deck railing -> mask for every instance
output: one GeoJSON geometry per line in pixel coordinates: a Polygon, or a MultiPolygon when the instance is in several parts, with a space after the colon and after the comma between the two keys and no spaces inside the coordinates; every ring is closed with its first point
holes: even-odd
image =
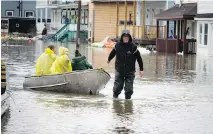
{"type": "MultiPolygon", "coordinates": [[[[157,26],[148,25],[144,26],[146,27],[140,26],[127,25],[125,29],[125,26],[123,25],[118,25],[118,36],[120,36],[122,32],[122,31],[126,29],[130,31],[130,33],[134,38],[139,39],[155,39],[157,38],[157,34],[156,32],[157,26]],[[135,31],[134,29],[135,27],[135,31]],[[133,32],[134,30],[134,34],[133,32]]],[[[162,39],[163,38],[165,37],[166,27],[164,26],[160,26],[159,29],[159,35],[162,39]]]]}

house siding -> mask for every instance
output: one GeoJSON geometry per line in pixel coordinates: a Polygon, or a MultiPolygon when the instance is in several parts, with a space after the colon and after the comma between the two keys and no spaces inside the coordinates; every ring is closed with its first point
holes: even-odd
{"type": "MultiPolygon", "coordinates": [[[[39,20],[41,16],[41,12],[42,12],[42,18],[45,19],[45,15],[46,9],[44,8],[38,8],[37,11],[37,17],[39,20]],[[41,11],[41,10],[42,10],[43,11],[41,11]]],[[[48,8],[47,9],[47,18],[50,19],[51,19],[51,17],[52,9],[48,8]]]]}
{"type": "MultiPolygon", "coordinates": [[[[94,41],[97,42],[104,40],[105,37],[108,36],[116,37],[116,29],[117,11],[116,2],[110,2],[106,3],[90,3],[89,6],[89,37],[91,37],[90,33],[92,30],[92,23],[94,20],[94,41]]],[[[159,13],[161,9],[164,10],[167,8],[167,1],[154,1],[156,2],[150,1],[146,1],[145,4],[146,9],[145,18],[145,22],[146,28],[148,33],[153,34],[152,36],[154,37],[156,33],[156,28],[152,26],[156,26],[156,21],[153,15],[159,13]],[[146,12],[148,8],[149,12],[146,12]]],[[[122,30],[127,29],[131,31],[129,32],[133,35],[134,28],[133,25],[128,25],[127,24],[126,29],[124,24],[120,24],[120,21],[125,21],[125,5],[124,1],[122,4],[120,1],[119,6],[119,18],[118,35],[119,37],[122,31],[122,30]]],[[[134,16],[133,2],[129,3],[127,3],[127,21],[129,21],[130,17],[130,12],[131,14],[131,19],[133,22],[134,16]]],[[[142,28],[141,21],[136,20],[138,25],[135,28],[135,38],[140,38],[143,36],[142,33],[142,28]]],[[[137,8],[143,8],[137,5],[139,4],[143,4],[141,2],[137,2],[136,8],[136,19],[141,19],[142,15],[143,14],[139,14],[139,10],[142,10],[137,8]]],[[[161,26],[164,24],[160,24],[161,26]]]]}
{"type": "Polygon", "coordinates": [[[198,12],[196,13],[200,14],[209,13],[213,13],[213,1],[201,1],[203,2],[199,1],[198,4],[198,12]]]}
{"type": "Polygon", "coordinates": [[[199,0],[175,0],[176,5],[177,4],[180,4],[180,1],[182,1],[182,5],[184,3],[197,3],[198,1],[199,0]]]}
{"type": "MultiPolygon", "coordinates": [[[[19,17],[19,9],[16,7],[19,6],[19,2],[17,1],[1,1],[1,15],[2,17],[6,17],[6,12],[7,10],[11,10],[14,11],[13,16],[15,17],[19,17]]],[[[34,13],[34,17],[36,14],[35,9],[36,5],[36,1],[21,1],[23,2],[22,17],[25,17],[25,11],[33,11],[34,13]]]]}
{"type": "MultiPolygon", "coordinates": [[[[91,4],[89,4],[89,29],[93,27],[90,25],[93,19],[95,25],[94,26],[94,42],[101,41],[107,36],[111,36],[115,37],[116,33],[116,22],[117,16],[116,11],[117,13],[116,4],[117,3],[93,3],[93,5],[91,4]],[[94,17],[93,18],[93,13],[94,13],[94,17]],[[93,11],[91,10],[94,10],[94,12],[93,11]]],[[[119,21],[124,21],[125,19],[125,4],[123,3],[119,3],[119,21]]],[[[129,19],[129,14],[131,11],[132,15],[132,21],[134,17],[133,10],[133,4],[128,3],[127,8],[127,22],[129,19]]],[[[127,28],[129,27],[127,24],[127,28]]],[[[124,27],[124,26],[125,25],[121,26],[124,27]]]]}
{"type": "Polygon", "coordinates": [[[17,9],[18,3],[18,1],[1,1],[1,16],[4,17],[6,16],[6,12],[7,10],[11,10],[14,11],[13,16],[14,16],[18,17],[19,15],[19,9],[17,9]]]}
{"type": "Polygon", "coordinates": [[[161,9],[163,11],[167,9],[167,1],[147,1],[146,3],[145,1],[146,14],[145,21],[146,23],[144,24],[149,25],[156,25],[156,18],[155,20],[154,15],[160,13],[161,9]],[[146,10],[149,9],[149,12],[146,10]],[[152,11],[153,9],[154,11],[154,12],[152,11]]]}
{"type": "MultiPolygon", "coordinates": [[[[116,4],[112,3],[97,3],[99,4],[95,4],[95,9],[94,14],[95,12],[95,16],[94,25],[95,23],[94,30],[94,41],[101,41],[107,36],[115,36],[116,32],[116,4]]],[[[124,7],[123,10],[120,6],[120,12],[121,12],[119,20],[124,20],[124,7]]]]}

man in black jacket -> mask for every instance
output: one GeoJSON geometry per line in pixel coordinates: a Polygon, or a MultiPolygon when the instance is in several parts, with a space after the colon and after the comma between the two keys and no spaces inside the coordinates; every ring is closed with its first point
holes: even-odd
{"type": "Polygon", "coordinates": [[[142,58],[139,51],[138,52],[137,46],[132,43],[132,38],[128,30],[125,30],[121,36],[120,42],[117,43],[109,55],[107,63],[111,63],[110,62],[116,55],[115,68],[115,80],[113,90],[113,96],[114,98],[118,98],[118,96],[121,92],[124,86],[125,93],[125,99],[131,99],[131,95],[133,94],[133,83],[135,76],[135,65],[136,59],[138,63],[140,68],[139,74],[142,78],[143,74],[143,63],[142,58]],[[124,85],[125,83],[125,88],[124,85]]]}

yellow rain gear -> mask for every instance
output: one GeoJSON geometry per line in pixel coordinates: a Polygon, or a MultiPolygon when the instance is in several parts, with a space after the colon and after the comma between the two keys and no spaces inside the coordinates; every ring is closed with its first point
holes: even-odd
{"type": "Polygon", "coordinates": [[[66,72],[72,72],[72,67],[71,62],[68,56],[69,52],[69,50],[68,49],[64,47],[60,47],[59,50],[59,54],[53,64],[51,68],[50,67],[51,74],[62,74],[66,72]]]}
{"type": "Polygon", "coordinates": [[[37,59],[36,66],[36,76],[46,75],[51,74],[50,71],[50,69],[53,63],[56,59],[56,55],[54,53],[50,48],[46,48],[44,53],[37,59]]]}

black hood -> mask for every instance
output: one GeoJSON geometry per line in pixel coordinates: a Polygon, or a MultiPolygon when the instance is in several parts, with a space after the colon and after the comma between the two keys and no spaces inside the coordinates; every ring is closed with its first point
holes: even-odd
{"type": "Polygon", "coordinates": [[[129,36],[129,43],[133,42],[132,41],[132,36],[130,34],[129,30],[123,30],[122,33],[120,40],[121,43],[123,43],[123,36],[125,35],[129,36]]]}
{"type": "Polygon", "coordinates": [[[82,56],[78,50],[76,50],[75,53],[75,57],[82,56]]]}

